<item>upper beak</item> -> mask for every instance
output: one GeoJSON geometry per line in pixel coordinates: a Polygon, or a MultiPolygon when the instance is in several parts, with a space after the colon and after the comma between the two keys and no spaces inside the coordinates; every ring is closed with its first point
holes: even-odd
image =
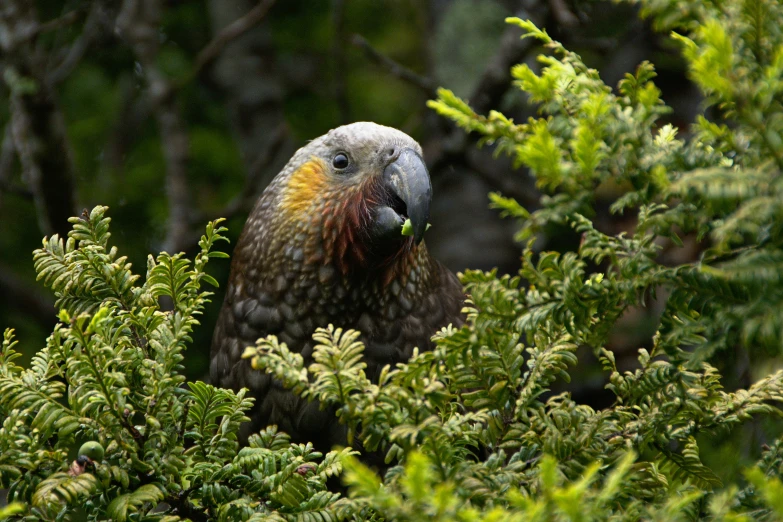
{"type": "Polygon", "coordinates": [[[416,245],[421,242],[428,223],[432,190],[430,178],[423,160],[419,154],[412,149],[406,148],[400,153],[399,157],[385,168],[383,177],[388,187],[405,203],[407,216],[410,220],[413,230],[413,235],[416,245]]]}

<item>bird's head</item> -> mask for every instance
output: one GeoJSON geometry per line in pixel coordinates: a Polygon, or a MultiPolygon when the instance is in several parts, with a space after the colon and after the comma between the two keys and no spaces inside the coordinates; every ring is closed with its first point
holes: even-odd
{"type": "Polygon", "coordinates": [[[422,157],[422,150],[418,143],[402,131],[368,122],[360,122],[336,128],[302,147],[279,176],[276,185],[280,186],[276,212],[284,216],[287,223],[298,223],[297,229],[318,234],[309,250],[311,256],[337,262],[344,273],[358,265],[363,266],[418,247],[427,228],[432,190],[430,178],[422,157]],[[410,219],[410,235],[403,235],[403,224],[410,219]]]}

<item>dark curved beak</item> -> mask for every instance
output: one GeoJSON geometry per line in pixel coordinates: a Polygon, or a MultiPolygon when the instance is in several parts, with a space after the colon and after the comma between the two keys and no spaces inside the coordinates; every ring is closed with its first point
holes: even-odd
{"type": "Polygon", "coordinates": [[[386,184],[402,201],[406,205],[405,213],[410,220],[413,230],[413,235],[416,245],[421,242],[428,223],[432,190],[430,178],[422,157],[414,150],[406,148],[400,154],[397,159],[388,165],[384,170],[383,177],[386,184]]]}

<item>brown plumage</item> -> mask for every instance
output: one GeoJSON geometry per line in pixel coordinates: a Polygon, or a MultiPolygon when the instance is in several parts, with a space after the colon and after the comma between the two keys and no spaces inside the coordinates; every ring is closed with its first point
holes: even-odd
{"type": "Polygon", "coordinates": [[[357,123],[337,128],[300,149],[261,195],[250,216],[234,251],[226,297],[214,333],[211,354],[210,374],[213,384],[236,389],[247,387],[257,399],[249,429],[253,431],[274,423],[298,442],[311,441],[321,450],[344,441],[344,431],[331,413],[296,397],[269,376],[253,369],[240,357],[245,347],[272,333],[310,363],[314,344],[311,336],[316,328],[330,325],[361,330],[368,376],[375,381],[384,366],[408,360],[414,347],[432,349],[430,337],[444,325],[462,325],[463,290],[455,276],[429,254],[422,240],[428,222],[431,187],[419,144],[401,131],[371,123],[357,123]],[[414,236],[401,235],[404,219],[410,218],[414,236]]]}

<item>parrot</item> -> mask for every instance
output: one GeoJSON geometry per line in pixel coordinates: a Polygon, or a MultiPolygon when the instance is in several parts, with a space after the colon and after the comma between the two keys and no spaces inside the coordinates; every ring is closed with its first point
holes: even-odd
{"type": "Polygon", "coordinates": [[[375,383],[384,367],[409,360],[415,347],[422,351],[433,349],[432,335],[449,324],[459,328],[463,323],[464,290],[455,274],[430,255],[423,240],[428,224],[432,187],[420,145],[403,131],[370,122],[357,122],[336,128],[300,148],[260,195],[247,220],[234,250],[226,293],[213,336],[210,357],[210,382],[229,389],[247,388],[256,401],[244,428],[248,434],[274,424],[295,442],[310,442],[327,452],[335,444],[345,445],[346,431],[330,410],[296,396],[270,375],[252,368],[242,352],[261,338],[272,335],[302,356],[306,367],[312,362],[314,330],[330,325],[360,331],[366,375],[375,383]]]}

